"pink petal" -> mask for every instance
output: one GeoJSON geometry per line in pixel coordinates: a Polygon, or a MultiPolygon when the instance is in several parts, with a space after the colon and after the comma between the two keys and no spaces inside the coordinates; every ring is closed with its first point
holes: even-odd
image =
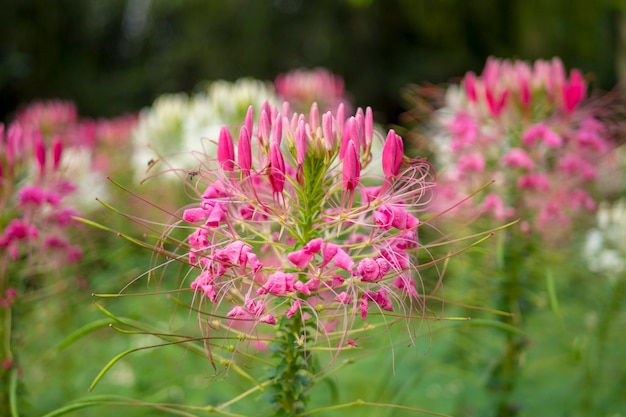
{"type": "Polygon", "coordinates": [[[286,314],[286,318],[290,318],[298,312],[301,307],[301,301],[300,299],[296,299],[291,306],[286,314]]]}

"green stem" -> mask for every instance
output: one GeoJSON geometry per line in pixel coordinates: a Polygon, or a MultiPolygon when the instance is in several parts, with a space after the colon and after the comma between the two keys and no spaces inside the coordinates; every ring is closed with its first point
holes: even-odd
{"type": "Polygon", "coordinates": [[[501,285],[501,304],[499,309],[513,313],[509,316],[503,316],[499,319],[506,325],[519,330],[519,332],[506,332],[501,358],[491,373],[489,383],[491,389],[498,394],[495,415],[499,417],[513,417],[518,415],[519,408],[512,398],[520,372],[520,363],[527,346],[527,340],[523,333],[524,327],[524,314],[529,311],[527,294],[528,286],[527,266],[525,260],[529,258],[529,249],[523,240],[509,235],[505,239],[500,267],[501,285]]]}
{"type": "MultiPolygon", "coordinates": [[[[16,363],[11,350],[12,311],[11,306],[0,306],[0,360],[1,364],[0,369],[0,415],[7,416],[16,416],[14,389],[15,385],[13,380],[16,363]]],[[[3,290],[2,294],[6,293],[3,290]]]]}
{"type": "Polygon", "coordinates": [[[325,195],[324,190],[324,180],[327,168],[323,159],[315,158],[307,158],[303,166],[303,178],[304,182],[301,189],[301,194],[299,197],[301,204],[301,217],[300,221],[301,233],[300,239],[304,245],[314,237],[312,232],[315,224],[319,219],[321,207],[321,203],[325,195]]]}
{"type": "Polygon", "coordinates": [[[281,321],[275,340],[270,346],[275,356],[280,359],[275,369],[273,369],[270,378],[270,385],[271,401],[276,409],[275,417],[293,417],[297,415],[305,415],[306,407],[308,400],[307,391],[311,380],[310,363],[304,342],[307,336],[305,326],[299,313],[288,319],[284,317],[281,321]]]}

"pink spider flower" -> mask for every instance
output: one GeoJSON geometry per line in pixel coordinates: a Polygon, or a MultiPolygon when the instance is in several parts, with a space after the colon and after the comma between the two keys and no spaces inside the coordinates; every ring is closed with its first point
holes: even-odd
{"type": "Polygon", "coordinates": [[[293,109],[304,113],[309,110],[314,103],[319,106],[321,110],[336,112],[340,104],[348,105],[349,102],[346,97],[343,78],[323,68],[317,68],[312,70],[302,69],[298,69],[277,76],[274,83],[278,96],[290,103],[293,109]]]}
{"type": "Polygon", "coordinates": [[[598,167],[616,163],[605,155],[616,145],[613,136],[617,126],[607,126],[610,110],[587,99],[587,88],[581,71],[573,69],[568,77],[561,61],[557,58],[547,61],[530,62],[505,60],[489,57],[480,76],[468,71],[459,86],[452,85],[448,92],[440,91],[447,100],[442,108],[437,110],[434,129],[435,151],[443,168],[437,181],[444,207],[452,201],[463,205],[454,213],[472,218],[487,214],[501,221],[523,218],[525,226],[545,237],[555,234],[544,225],[551,220],[561,225],[560,235],[566,233],[569,227],[576,224],[573,219],[593,210],[594,204],[572,204],[571,190],[583,190],[589,197],[599,176],[598,167]],[[464,198],[492,181],[486,193],[477,194],[463,202],[464,198]]]}
{"type": "Polygon", "coordinates": [[[308,113],[281,114],[291,106],[285,105],[281,110],[264,105],[257,125],[244,125],[236,147],[225,127],[219,137],[225,142],[217,156],[218,164],[207,161],[198,168],[198,201],[180,211],[180,221],[190,228],[180,259],[190,264],[191,288],[202,309],[214,317],[227,317],[226,324],[248,332],[261,331],[286,320],[313,321],[322,338],[311,337],[311,341],[324,339],[343,347],[343,336],[351,331],[356,316],[370,321],[390,310],[410,317],[422,305],[416,253],[424,246],[418,243],[419,214],[428,204],[432,187],[430,166],[423,161],[404,158],[402,138],[392,131],[385,135],[374,130],[372,109],[358,110],[354,116],[344,117],[342,105],[337,112],[320,112],[314,103],[308,113]],[[364,168],[373,160],[368,154],[374,140],[383,142],[383,160],[378,159],[383,175],[365,174],[364,168]],[[338,334],[328,329],[343,329],[338,334]]]}

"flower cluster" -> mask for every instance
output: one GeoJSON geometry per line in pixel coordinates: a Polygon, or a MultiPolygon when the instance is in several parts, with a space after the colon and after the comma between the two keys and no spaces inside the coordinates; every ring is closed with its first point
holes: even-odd
{"type": "Polygon", "coordinates": [[[350,104],[346,96],[344,89],[344,82],[342,78],[323,68],[318,68],[312,70],[298,69],[277,76],[275,80],[275,86],[278,96],[282,99],[289,102],[294,110],[300,112],[307,112],[311,105],[316,102],[321,111],[336,111],[341,103],[347,110],[350,104]]]}
{"type": "MultiPolygon", "coordinates": [[[[64,203],[65,198],[75,191],[75,184],[61,171],[62,143],[57,137],[49,146],[45,145],[40,131],[22,128],[20,123],[12,123],[5,133],[0,125],[0,149],[3,159],[0,163],[1,178],[2,183],[0,201],[2,228],[0,235],[0,247],[10,260],[15,262],[22,258],[29,258],[29,262],[34,269],[52,267],[46,262],[53,262],[52,270],[56,269],[68,262],[72,263],[80,259],[82,252],[80,247],[72,244],[67,237],[66,231],[72,222],[71,217],[78,214],[72,207],[64,203]],[[63,254],[63,256],[41,256],[51,251],[63,254]]],[[[5,261],[3,268],[8,267],[5,261]]]]}
{"type": "Polygon", "coordinates": [[[443,166],[440,191],[443,198],[457,201],[491,181],[495,181],[486,194],[477,196],[470,209],[476,215],[488,214],[499,220],[522,218],[522,230],[533,230],[545,235],[558,234],[569,227],[574,216],[594,210],[597,204],[590,193],[590,187],[598,176],[598,165],[608,163],[607,153],[611,150],[610,132],[598,116],[597,108],[586,104],[587,86],[580,71],[573,70],[567,75],[560,60],[528,62],[503,60],[489,58],[481,75],[468,72],[460,84],[450,86],[445,93],[445,105],[436,112],[437,127],[434,136],[440,161],[443,166]]]}
{"type": "MultiPolygon", "coordinates": [[[[98,164],[105,165],[105,161],[100,161],[93,155],[97,141],[113,141],[123,137],[128,138],[133,118],[121,118],[117,120],[96,121],[79,119],[76,107],[72,102],[56,101],[36,102],[19,111],[14,121],[6,129],[0,124],[0,203],[1,215],[0,248],[12,262],[27,258],[29,265],[36,271],[42,268],[57,270],[62,266],[80,260],[82,252],[81,247],[72,243],[68,232],[73,223],[72,217],[89,206],[83,202],[94,188],[91,177],[99,171],[98,164]],[[50,256],[50,251],[54,251],[57,256],[50,256]],[[73,199],[78,194],[82,197],[73,199]]],[[[2,268],[7,268],[8,264],[4,263],[2,268]]],[[[24,273],[27,267],[19,270],[24,273]]]]}
{"type": "Polygon", "coordinates": [[[266,102],[259,111],[258,124],[254,124],[254,108],[250,106],[243,124],[235,135],[225,126],[220,131],[216,159],[207,157],[194,176],[199,202],[183,210],[178,226],[192,228],[183,248],[185,260],[192,266],[190,286],[201,306],[217,321],[221,318],[225,328],[231,328],[234,322],[246,322],[252,327],[275,324],[285,319],[315,320],[315,330],[329,338],[338,337],[342,346],[356,316],[365,320],[373,314],[396,311],[398,316],[412,317],[423,306],[416,254],[424,248],[418,239],[419,220],[416,214],[429,203],[431,187],[429,165],[422,161],[408,161],[404,156],[402,139],[391,129],[386,136],[382,152],[382,176],[368,175],[366,169],[371,160],[372,142],[383,138],[374,128],[371,109],[358,109],[354,116],[346,117],[342,105],[336,113],[327,112],[322,115],[314,103],[308,115],[291,113],[289,104],[284,103],[280,111],[266,102]]]}

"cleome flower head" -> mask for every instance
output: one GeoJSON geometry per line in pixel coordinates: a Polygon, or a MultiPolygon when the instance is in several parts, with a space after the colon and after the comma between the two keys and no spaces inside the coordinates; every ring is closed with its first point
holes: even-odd
{"type": "Polygon", "coordinates": [[[345,91],[343,78],[335,74],[324,68],[309,69],[298,69],[278,75],[274,82],[277,94],[284,100],[288,101],[297,112],[307,112],[311,105],[315,102],[322,111],[336,111],[339,105],[343,103],[344,107],[351,105],[345,91]]]}
{"type": "Polygon", "coordinates": [[[357,112],[355,116],[344,117],[342,105],[338,111],[321,114],[314,102],[307,115],[290,112],[288,103],[279,110],[266,103],[259,109],[250,108],[242,127],[232,132],[225,126],[220,133],[216,159],[208,158],[195,172],[193,184],[198,201],[182,210],[178,226],[189,230],[179,255],[190,264],[189,283],[201,311],[210,315],[209,324],[214,328],[231,328],[235,322],[261,332],[273,330],[270,326],[288,319],[311,323],[314,332],[338,348],[345,346],[351,330],[387,312],[413,318],[424,304],[422,285],[418,272],[417,252],[424,249],[418,238],[419,214],[429,202],[432,186],[429,165],[423,161],[403,159],[403,141],[393,130],[384,136],[374,131],[371,110],[357,112]],[[385,141],[382,158],[377,158],[384,176],[368,174],[366,168],[372,162],[371,147],[374,140],[385,141]],[[254,111],[259,111],[258,124],[252,124],[254,111]]]}
{"type": "Polygon", "coordinates": [[[573,70],[567,75],[560,60],[528,62],[489,58],[481,75],[468,72],[458,85],[452,85],[445,90],[445,102],[435,113],[432,137],[441,168],[438,184],[444,205],[458,201],[491,181],[486,193],[481,193],[465,204],[470,217],[486,215],[501,221],[520,217],[522,230],[538,232],[541,236],[562,236],[570,227],[574,218],[596,209],[593,186],[599,175],[598,167],[613,163],[608,153],[613,147],[611,129],[603,121],[603,110],[587,100],[587,85],[579,70],[573,70]]]}

